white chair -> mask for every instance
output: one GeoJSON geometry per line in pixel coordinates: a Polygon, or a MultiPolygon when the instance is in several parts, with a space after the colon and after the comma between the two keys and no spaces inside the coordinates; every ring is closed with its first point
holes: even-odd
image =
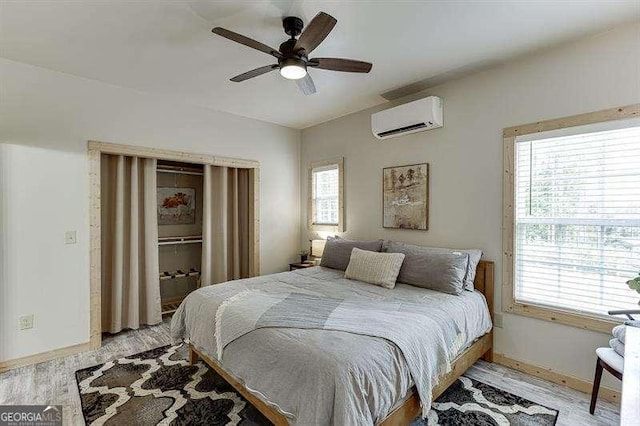
{"type": "MultiPolygon", "coordinates": [[[[624,358],[613,349],[609,347],[602,347],[596,349],[597,360],[592,392],[590,408],[590,414],[594,413],[603,370],[604,368],[615,377],[620,380],[622,379],[624,364],[624,358]]],[[[626,315],[631,321],[635,321],[633,315],[640,314],[640,310],[618,310],[614,311],[608,311],[609,315],[626,315]]]]}

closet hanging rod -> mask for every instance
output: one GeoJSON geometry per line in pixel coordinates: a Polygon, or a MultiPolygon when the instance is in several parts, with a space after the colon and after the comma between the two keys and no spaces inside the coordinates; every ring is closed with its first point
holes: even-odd
{"type": "Polygon", "coordinates": [[[198,239],[202,239],[202,235],[197,234],[199,235],[187,235],[171,236],[159,237],[158,240],[160,241],[181,240],[198,239]]]}
{"type": "Polygon", "coordinates": [[[188,171],[184,170],[163,169],[158,168],[157,171],[160,173],[166,173],[184,175],[190,175],[203,176],[203,172],[188,171]]]}
{"type": "Polygon", "coordinates": [[[158,245],[177,245],[181,244],[200,243],[202,242],[202,235],[196,236],[174,237],[162,237],[158,239],[158,245]]]}
{"type": "Polygon", "coordinates": [[[202,243],[201,239],[197,240],[187,240],[175,241],[171,241],[159,242],[158,244],[159,246],[168,245],[176,245],[187,244],[198,243],[202,243]]]}

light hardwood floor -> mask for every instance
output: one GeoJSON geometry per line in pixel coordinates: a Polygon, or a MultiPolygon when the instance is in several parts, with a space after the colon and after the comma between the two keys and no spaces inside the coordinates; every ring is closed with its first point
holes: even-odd
{"type": "MultiPolygon", "coordinates": [[[[64,425],[82,425],[83,421],[74,373],[77,370],[140,352],[170,343],[169,330],[169,323],[167,319],[163,324],[106,337],[100,349],[13,370],[0,374],[0,405],[13,404],[62,404],[64,425]]],[[[475,379],[560,411],[557,426],[618,425],[619,421],[618,407],[603,401],[599,401],[594,417],[588,414],[589,395],[558,385],[494,364],[479,361],[464,374],[475,379]]]]}

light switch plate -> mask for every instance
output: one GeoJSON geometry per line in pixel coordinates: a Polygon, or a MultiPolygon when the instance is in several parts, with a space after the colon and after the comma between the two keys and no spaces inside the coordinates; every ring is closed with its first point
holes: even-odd
{"type": "Polygon", "coordinates": [[[20,330],[32,329],[34,325],[34,317],[33,313],[28,315],[20,316],[19,319],[19,326],[20,330]]]}
{"type": "Polygon", "coordinates": [[[65,244],[75,244],[76,242],[76,231],[66,231],[65,234],[65,244]]]}

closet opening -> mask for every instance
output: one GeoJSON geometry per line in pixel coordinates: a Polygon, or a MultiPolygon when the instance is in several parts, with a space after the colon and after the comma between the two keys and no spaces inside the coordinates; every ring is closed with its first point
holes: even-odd
{"type": "Polygon", "coordinates": [[[157,164],[157,181],[159,278],[162,315],[173,313],[188,294],[201,286],[201,281],[203,198],[203,164],[198,164],[159,160],[157,164]]]}
{"type": "Polygon", "coordinates": [[[90,225],[91,229],[90,328],[92,349],[100,347],[103,332],[113,333],[159,323],[174,312],[187,295],[202,286],[259,275],[259,214],[258,209],[259,163],[255,161],[160,150],[90,141],[88,145],[91,189],[90,225]]]}

